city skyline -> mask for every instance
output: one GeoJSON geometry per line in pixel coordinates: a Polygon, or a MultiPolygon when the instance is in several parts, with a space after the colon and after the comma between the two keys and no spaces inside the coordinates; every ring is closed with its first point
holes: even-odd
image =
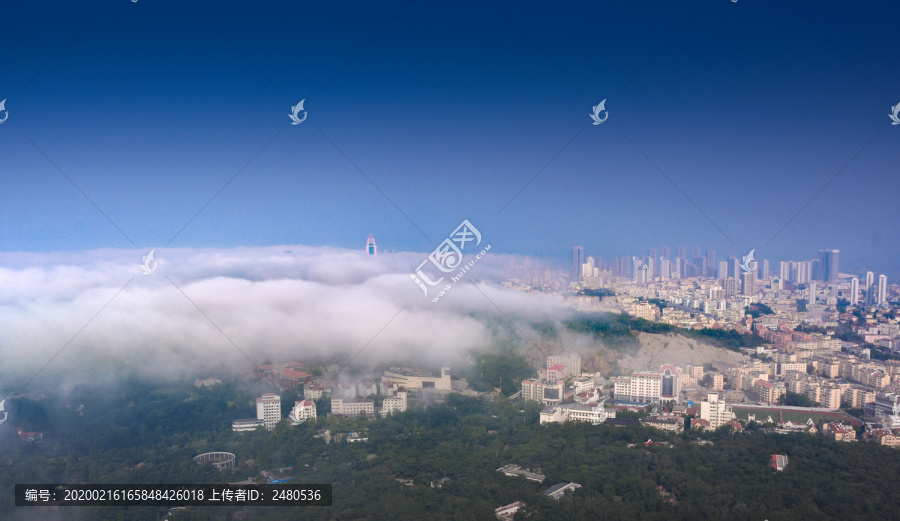
{"type": "MultiPolygon", "coordinates": [[[[693,275],[685,275],[684,264],[680,265],[682,276],[701,276],[719,278],[732,278],[739,279],[743,273],[739,266],[740,258],[730,255],[727,260],[721,260],[715,265],[716,251],[695,246],[692,253],[703,253],[692,258],[680,257],[669,258],[655,255],[657,248],[649,248],[644,256],[635,255],[622,257],[605,257],[598,255],[586,255],[584,247],[574,246],[572,256],[572,268],[571,273],[575,273],[577,266],[587,263],[591,268],[600,266],[595,259],[603,259],[605,264],[601,271],[611,270],[614,276],[625,276],[621,271],[622,266],[633,266],[628,276],[635,276],[634,267],[637,261],[647,264],[653,271],[653,275],[659,276],[663,263],[674,271],[678,264],[670,261],[685,261],[688,265],[697,270],[693,275]],[[576,251],[581,261],[576,260],[576,251]],[[723,267],[728,275],[723,276],[723,267]],[[649,264],[647,259],[653,259],[649,264]]],[[[838,278],[847,279],[860,276],[872,271],[864,269],[858,272],[840,272],[839,249],[819,249],[819,257],[806,260],[776,260],[756,257],[756,267],[754,271],[760,279],[764,279],[773,276],[786,280],[801,279],[802,281],[815,280],[826,282],[836,282],[838,278]],[[789,270],[787,275],[779,271],[777,275],[772,275],[771,266],[781,268],[785,263],[789,270]],[[797,275],[797,268],[801,268],[801,273],[797,275]]],[[[686,252],[686,247],[678,246],[676,252],[686,252]]],[[[659,251],[671,251],[670,246],[663,246],[659,251]]],[[[900,279],[895,279],[894,284],[899,283],[900,279]]],[[[576,276],[581,276],[581,269],[576,276]]],[[[889,278],[890,274],[882,273],[889,278]]]]}

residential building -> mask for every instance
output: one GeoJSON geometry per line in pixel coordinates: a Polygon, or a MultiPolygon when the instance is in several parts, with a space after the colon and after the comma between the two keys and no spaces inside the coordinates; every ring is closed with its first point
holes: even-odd
{"type": "Polygon", "coordinates": [[[257,411],[257,419],[262,420],[267,430],[272,430],[281,419],[281,397],[277,394],[271,393],[267,393],[256,399],[257,411]]]}
{"type": "Polygon", "coordinates": [[[856,432],[851,425],[840,423],[842,422],[823,422],[822,431],[825,435],[833,438],[837,441],[850,442],[857,442],[857,436],[856,432]]]}
{"type": "Polygon", "coordinates": [[[254,431],[258,427],[265,427],[265,421],[260,419],[254,418],[248,418],[246,419],[239,419],[233,420],[232,424],[232,428],[234,432],[245,432],[254,431]]]}
{"type": "Polygon", "coordinates": [[[446,391],[452,391],[451,383],[450,367],[442,367],[440,376],[434,376],[429,372],[406,368],[394,367],[385,371],[381,381],[386,382],[393,382],[407,389],[428,389],[446,391]]]}
{"type": "Polygon", "coordinates": [[[709,393],[707,400],[701,402],[700,407],[700,418],[708,422],[710,430],[715,430],[732,420],[732,408],[719,398],[719,393],[709,393]]]}
{"type": "Polygon", "coordinates": [[[674,432],[680,432],[684,430],[684,419],[680,417],[676,417],[649,417],[641,419],[641,424],[662,430],[674,432]]]}
{"type": "Polygon", "coordinates": [[[331,401],[331,414],[342,416],[357,416],[361,413],[365,413],[369,417],[374,417],[374,401],[370,399],[349,399],[333,398],[331,401]]]}
{"type": "Polygon", "coordinates": [[[531,400],[546,404],[552,404],[559,403],[565,398],[564,389],[564,384],[561,379],[553,383],[546,383],[533,379],[529,380],[523,380],[522,385],[522,398],[526,400],[531,400]]]}
{"type": "Polygon", "coordinates": [[[289,418],[292,422],[292,425],[298,425],[304,422],[308,419],[313,419],[317,417],[316,404],[310,400],[301,400],[299,401],[295,401],[294,407],[289,414],[289,418]]]}
{"type": "Polygon", "coordinates": [[[405,412],[408,406],[407,397],[407,392],[404,388],[396,392],[393,396],[384,398],[383,401],[381,414],[384,415],[396,412],[405,412]]]}
{"type": "Polygon", "coordinates": [[[582,364],[581,357],[573,354],[568,355],[548,356],[546,360],[546,366],[548,370],[554,366],[561,365],[563,366],[564,374],[563,378],[578,376],[580,376],[582,371],[582,364]]]}

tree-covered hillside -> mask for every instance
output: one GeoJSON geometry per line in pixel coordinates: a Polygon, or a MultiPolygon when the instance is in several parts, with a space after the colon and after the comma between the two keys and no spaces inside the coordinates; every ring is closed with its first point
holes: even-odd
{"type": "MultiPolygon", "coordinates": [[[[690,443],[696,434],[684,437],[639,427],[580,424],[537,425],[539,405],[528,401],[522,414],[519,403],[491,402],[450,394],[445,404],[417,406],[405,413],[373,421],[327,418],[290,428],[284,421],[273,432],[231,433],[231,418],[252,416],[253,395],[232,384],[197,390],[189,386],[165,389],[133,385],[124,392],[102,392],[85,388],[66,401],[86,403],[83,417],[55,398],[33,403],[15,399],[12,419],[29,419],[26,428],[46,431],[46,440],[38,445],[21,443],[7,424],[0,427],[0,488],[11,491],[15,483],[77,482],[104,483],[210,483],[236,481],[259,476],[259,471],[292,465],[295,483],[333,483],[333,507],[239,509],[228,507],[189,508],[174,515],[173,520],[231,520],[240,509],[248,520],[445,520],[493,519],[493,508],[523,499],[528,505],[517,518],[533,520],[611,519],[848,520],[890,519],[900,501],[900,451],[864,443],[838,443],[822,436],[710,433],[711,445],[690,443]],[[235,452],[239,469],[221,473],[192,461],[194,455],[210,450],[235,452]],[[496,469],[511,462],[542,471],[547,476],[543,484],[502,475],[496,469]],[[326,442],[313,436],[326,425],[333,434],[367,429],[368,443],[326,442]],[[582,484],[571,496],[553,502],[539,493],[562,480],[582,484]],[[785,472],[776,472],[767,464],[772,453],[787,454],[791,460],[785,472]],[[643,445],[647,439],[672,442],[673,447],[643,445]],[[674,496],[674,503],[661,499],[659,486],[674,496]],[[429,485],[444,477],[450,478],[442,487],[429,485]],[[396,480],[412,480],[411,487],[396,480]]],[[[164,508],[65,507],[65,519],[118,520],[160,520],[167,514],[164,508]]],[[[12,507],[12,492],[0,496],[0,518],[32,519],[35,511],[12,507]]]]}

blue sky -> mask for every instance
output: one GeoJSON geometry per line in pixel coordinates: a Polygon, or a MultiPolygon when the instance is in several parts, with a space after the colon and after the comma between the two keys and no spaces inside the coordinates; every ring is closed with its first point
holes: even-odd
{"type": "Polygon", "coordinates": [[[895,279],[900,270],[900,234],[896,225],[900,126],[890,126],[890,107],[900,102],[900,5],[886,3],[727,1],[557,4],[400,2],[358,3],[116,1],[44,6],[20,2],[4,7],[0,92],[10,116],[0,127],[0,251],[42,251],[145,247],[222,247],[294,244],[362,248],[371,232],[382,249],[429,252],[465,218],[479,227],[496,252],[531,255],[566,261],[574,244],[603,257],[643,254],[648,247],[695,245],[716,249],[720,257],[756,249],[758,259],[813,259],[821,248],[841,249],[841,271],[875,270],[895,279]],[[289,108],[305,97],[308,119],[291,127],[289,108]],[[594,127],[587,114],[604,98],[610,119],[594,127]]]}

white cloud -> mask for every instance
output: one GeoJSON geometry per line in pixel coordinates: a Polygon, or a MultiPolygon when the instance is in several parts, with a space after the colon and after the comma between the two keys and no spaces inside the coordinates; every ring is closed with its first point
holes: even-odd
{"type": "Polygon", "coordinates": [[[280,246],[263,248],[207,249],[156,249],[157,270],[145,276],[138,264],[148,250],[101,250],[73,252],[0,254],[0,369],[7,379],[25,382],[75,335],[74,339],[47,368],[47,374],[94,378],[109,372],[136,371],[142,375],[180,377],[207,371],[248,371],[253,363],[329,357],[344,362],[366,345],[353,364],[367,368],[379,363],[452,364],[460,362],[469,350],[490,347],[498,333],[490,324],[505,320],[497,308],[527,329],[527,320],[556,320],[566,313],[559,300],[504,289],[496,283],[506,277],[520,258],[489,253],[469,273],[480,282],[477,288],[467,280],[461,281],[436,304],[424,296],[408,275],[425,258],[425,254],[403,252],[372,257],[356,251],[298,246],[280,246]]]}

